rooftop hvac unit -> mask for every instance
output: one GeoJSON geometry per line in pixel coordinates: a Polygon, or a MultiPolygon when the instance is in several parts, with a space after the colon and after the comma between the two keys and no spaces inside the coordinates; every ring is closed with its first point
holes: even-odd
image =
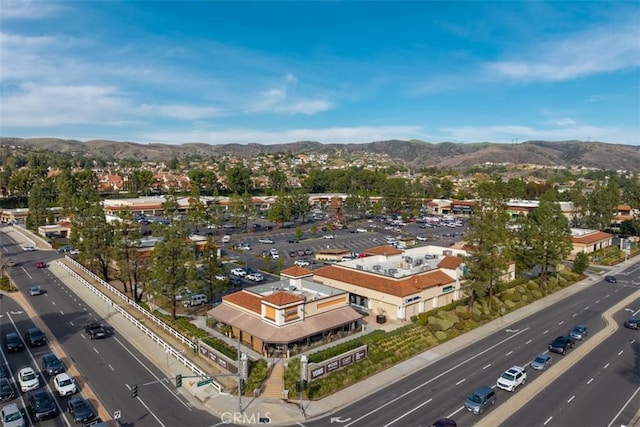
{"type": "Polygon", "coordinates": [[[397,274],[398,270],[395,268],[390,268],[387,270],[390,275],[394,275],[397,274]]]}
{"type": "Polygon", "coordinates": [[[443,255],[446,256],[450,256],[454,253],[450,250],[443,250],[443,255]]]}
{"type": "Polygon", "coordinates": [[[372,270],[376,271],[380,271],[382,268],[382,266],[380,265],[373,265],[372,268],[372,270]]]}
{"type": "Polygon", "coordinates": [[[361,264],[356,264],[356,269],[359,270],[363,270],[363,265],[361,264]]]}

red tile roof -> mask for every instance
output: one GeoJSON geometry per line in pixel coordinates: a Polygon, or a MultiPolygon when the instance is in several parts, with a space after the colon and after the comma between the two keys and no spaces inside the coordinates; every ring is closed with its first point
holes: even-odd
{"type": "Polygon", "coordinates": [[[462,258],[455,256],[451,255],[447,255],[438,263],[438,267],[443,268],[450,269],[454,270],[458,268],[463,262],[462,258]]]}
{"type": "Polygon", "coordinates": [[[222,297],[223,301],[231,303],[249,310],[261,315],[261,307],[262,297],[252,293],[243,290],[222,297]]]}
{"type": "Polygon", "coordinates": [[[369,255],[382,255],[387,256],[398,255],[403,253],[403,251],[388,245],[382,245],[380,246],[374,247],[366,250],[365,252],[369,255]]]}
{"type": "Polygon", "coordinates": [[[278,306],[282,306],[297,302],[304,301],[304,298],[298,295],[293,294],[289,292],[284,291],[280,291],[272,294],[268,296],[263,299],[264,301],[272,304],[278,306]]]}
{"type": "Polygon", "coordinates": [[[443,272],[438,270],[401,278],[396,278],[375,274],[337,265],[320,268],[314,271],[314,276],[319,279],[324,278],[334,280],[353,285],[400,297],[412,295],[430,287],[439,286],[455,282],[455,280],[443,272]]]}
{"type": "Polygon", "coordinates": [[[281,271],[280,275],[284,277],[293,278],[300,278],[314,275],[312,271],[303,267],[297,266],[293,266],[285,269],[281,271]]]}
{"type": "Polygon", "coordinates": [[[599,231],[591,233],[573,237],[573,243],[586,244],[590,244],[609,239],[610,239],[614,236],[611,234],[599,231]]]}

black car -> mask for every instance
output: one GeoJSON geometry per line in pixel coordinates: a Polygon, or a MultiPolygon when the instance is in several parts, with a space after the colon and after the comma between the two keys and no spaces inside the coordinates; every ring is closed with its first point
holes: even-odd
{"type": "Polygon", "coordinates": [[[89,335],[90,339],[97,339],[106,337],[106,332],[104,328],[101,324],[97,322],[93,322],[85,326],[85,332],[89,335]]]}
{"type": "Polygon", "coordinates": [[[91,420],[97,416],[91,404],[85,399],[78,397],[69,400],[67,407],[68,411],[73,415],[74,422],[78,423],[82,422],[83,423],[91,420]]]}
{"type": "Polygon", "coordinates": [[[41,389],[30,393],[28,399],[28,405],[37,421],[55,417],[57,414],[56,405],[50,393],[44,389],[41,389]]]}
{"type": "Polygon", "coordinates": [[[617,283],[617,278],[615,276],[611,275],[607,275],[606,277],[605,275],[605,281],[609,282],[610,283],[617,283]]]}
{"type": "Polygon", "coordinates": [[[0,378],[8,378],[9,374],[7,369],[5,365],[3,364],[1,365],[0,366],[0,378]]]}
{"type": "Polygon", "coordinates": [[[62,362],[55,354],[51,353],[46,353],[42,358],[42,371],[46,373],[47,375],[52,376],[62,372],[64,372],[65,368],[62,362]]]}
{"type": "Polygon", "coordinates": [[[574,344],[574,340],[569,336],[565,335],[566,336],[560,336],[555,339],[550,344],[548,348],[552,352],[565,355],[567,348],[573,348],[574,344]]]}
{"type": "Polygon", "coordinates": [[[6,378],[0,378],[0,401],[4,401],[13,399],[15,395],[14,387],[12,386],[11,382],[8,378],[4,377],[6,378]]]}
{"type": "Polygon", "coordinates": [[[25,331],[24,336],[25,340],[29,346],[41,346],[46,344],[46,336],[39,328],[35,327],[34,328],[30,328],[25,331]]]}
{"type": "Polygon", "coordinates": [[[626,328],[638,330],[640,329],[640,319],[638,318],[631,318],[624,322],[624,325],[626,328]]]}
{"type": "Polygon", "coordinates": [[[12,352],[23,351],[24,347],[23,341],[17,333],[10,333],[5,335],[5,339],[4,341],[7,352],[12,352]]]}

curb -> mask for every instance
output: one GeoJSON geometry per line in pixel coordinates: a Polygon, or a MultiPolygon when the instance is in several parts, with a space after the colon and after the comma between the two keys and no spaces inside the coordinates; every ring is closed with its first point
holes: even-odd
{"type": "Polygon", "coordinates": [[[535,396],[556,380],[558,376],[585,355],[590,352],[620,328],[619,324],[613,320],[613,314],[619,311],[631,302],[640,298],[640,290],[638,290],[603,313],[602,317],[606,324],[604,328],[569,354],[565,356],[546,370],[545,375],[541,375],[530,383],[516,394],[512,396],[504,403],[481,419],[476,425],[482,427],[489,427],[502,425],[506,420],[535,396]]]}

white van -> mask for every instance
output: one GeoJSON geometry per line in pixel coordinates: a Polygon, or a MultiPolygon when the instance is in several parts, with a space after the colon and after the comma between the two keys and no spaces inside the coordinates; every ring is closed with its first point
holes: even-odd
{"type": "Polygon", "coordinates": [[[184,303],[184,307],[191,307],[200,305],[205,304],[208,302],[207,296],[203,294],[194,294],[185,299],[184,303]]]}
{"type": "Polygon", "coordinates": [[[222,238],[222,243],[229,243],[231,239],[231,236],[229,235],[224,235],[222,238]]]}

